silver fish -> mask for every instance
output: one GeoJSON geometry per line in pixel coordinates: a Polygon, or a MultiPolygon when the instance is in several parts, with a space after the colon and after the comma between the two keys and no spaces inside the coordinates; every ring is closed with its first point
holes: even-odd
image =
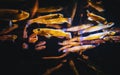
{"type": "Polygon", "coordinates": [[[95,34],[91,34],[87,36],[83,37],[80,37],[80,40],[90,40],[101,39],[106,36],[109,35],[110,36],[111,35],[115,35],[116,32],[112,31],[107,31],[105,32],[100,32],[95,34]]]}
{"type": "Polygon", "coordinates": [[[112,22],[110,23],[106,24],[108,25],[99,24],[95,26],[92,26],[83,30],[84,31],[79,32],[79,34],[81,34],[93,32],[106,29],[111,27],[115,24],[112,22]]]}
{"type": "Polygon", "coordinates": [[[79,46],[75,46],[70,48],[68,48],[62,51],[65,52],[81,52],[85,51],[89,49],[95,48],[97,46],[93,45],[83,45],[79,46]]]}
{"type": "Polygon", "coordinates": [[[84,29],[88,28],[92,26],[92,24],[81,24],[83,25],[74,26],[66,29],[65,31],[67,31],[71,32],[80,31],[84,29]]]}

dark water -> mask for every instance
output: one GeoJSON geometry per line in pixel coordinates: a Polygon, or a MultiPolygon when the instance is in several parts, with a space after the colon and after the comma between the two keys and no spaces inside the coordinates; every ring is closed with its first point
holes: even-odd
{"type": "MultiPolygon", "coordinates": [[[[50,60],[44,60],[44,61],[39,58],[39,52],[34,51],[34,49],[27,50],[23,50],[21,47],[22,41],[23,41],[21,37],[22,37],[22,30],[24,22],[22,24],[20,21],[20,25],[21,27],[17,30],[14,32],[19,35],[19,39],[17,41],[13,42],[12,41],[0,42],[0,49],[3,60],[2,59],[3,65],[3,70],[5,70],[4,74],[9,73],[10,75],[14,74],[19,75],[42,75],[42,74],[46,69],[47,68],[51,68],[49,67],[54,66],[60,62],[61,60],[56,61],[54,60],[48,61],[50,60]]],[[[106,43],[101,45],[93,49],[86,52],[84,53],[89,56],[90,60],[90,63],[88,64],[95,65],[96,65],[98,70],[103,72],[106,74],[104,74],[100,72],[100,74],[90,68],[83,62],[73,59],[75,61],[75,65],[79,71],[80,75],[119,75],[119,69],[120,63],[119,65],[120,49],[120,43],[112,43],[108,42],[106,43]]],[[[115,26],[118,27],[120,27],[120,14],[119,16],[120,10],[119,12],[120,2],[117,0],[105,0],[107,1],[103,1],[104,6],[106,10],[104,13],[105,16],[108,20],[109,21],[115,22],[115,26]]],[[[22,1],[17,1],[13,2],[7,1],[1,1],[0,4],[0,8],[11,8],[28,10],[32,7],[32,3],[24,0],[22,1]]],[[[64,66],[60,69],[52,74],[53,75],[74,75],[74,74],[69,65],[67,64],[69,63],[64,63],[64,66]]],[[[50,51],[48,51],[50,54],[52,53],[56,55],[58,54],[59,55],[55,49],[57,49],[58,48],[56,44],[56,39],[50,39],[52,40],[47,40],[48,42],[48,50],[50,49],[50,51]]],[[[75,25],[77,25],[80,19],[78,18],[77,17],[81,12],[78,10],[76,15],[77,20],[76,18],[73,23],[75,25]]],[[[64,5],[68,3],[68,4],[70,3],[66,1],[62,4],[64,5]]],[[[50,1],[51,2],[47,3],[51,5],[54,3],[50,1]]],[[[81,5],[82,3],[85,4],[84,1],[80,1],[81,5]]],[[[57,2],[56,0],[55,5],[60,3],[57,2]]],[[[44,4],[42,4],[43,7],[44,5],[44,4]]],[[[71,54],[70,57],[72,56],[71,54]]],[[[33,0],[32,2],[34,2],[33,0]]],[[[44,1],[42,2],[44,3],[44,1]]]]}

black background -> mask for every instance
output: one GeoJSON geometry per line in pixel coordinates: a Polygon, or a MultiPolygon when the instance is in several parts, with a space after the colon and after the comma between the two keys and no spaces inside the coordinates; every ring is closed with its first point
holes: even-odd
{"type": "MultiPolygon", "coordinates": [[[[10,42],[1,42],[0,45],[1,54],[3,59],[2,61],[3,63],[3,68],[2,68],[5,72],[2,74],[5,75],[8,73],[11,75],[13,74],[20,75],[42,75],[39,72],[40,69],[39,68],[40,66],[39,61],[40,63],[39,59],[35,58],[30,51],[28,54],[27,51],[22,50],[21,47],[21,42],[15,44],[10,42]],[[35,60],[35,62],[32,61],[35,60]]],[[[107,43],[109,44],[104,44],[99,47],[96,48],[91,51],[89,51],[86,53],[90,56],[90,60],[97,64],[103,71],[109,75],[119,75],[119,69],[120,63],[119,65],[120,49],[120,43],[107,43]]],[[[107,19],[108,20],[114,22],[116,27],[120,27],[120,1],[118,0],[103,0],[103,5],[106,10],[105,10],[104,14],[107,19]]],[[[0,0],[0,8],[10,8],[28,10],[35,4],[33,3],[36,1],[32,0],[0,0]]],[[[66,4],[71,4],[69,0],[44,0],[40,1],[40,0],[39,1],[44,3],[40,4],[43,6],[50,5],[55,5],[62,4],[64,6],[66,4]],[[46,1],[48,1],[49,2],[44,2],[46,1]]],[[[85,0],[79,0],[79,5],[84,4],[85,0]]],[[[23,32],[18,30],[18,32],[16,33],[23,32]]],[[[86,70],[85,68],[82,69],[86,70]]],[[[90,74],[85,74],[88,75],[90,74]]],[[[77,13],[76,15],[78,15],[77,13]]]]}

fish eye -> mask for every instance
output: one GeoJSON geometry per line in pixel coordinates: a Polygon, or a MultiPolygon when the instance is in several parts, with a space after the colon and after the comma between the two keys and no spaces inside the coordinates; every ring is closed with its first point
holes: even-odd
{"type": "Polygon", "coordinates": [[[39,31],[40,31],[40,29],[36,29],[39,31]]]}

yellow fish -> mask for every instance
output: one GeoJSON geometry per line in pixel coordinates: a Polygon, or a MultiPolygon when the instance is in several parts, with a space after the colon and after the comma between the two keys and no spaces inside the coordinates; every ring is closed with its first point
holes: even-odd
{"type": "Polygon", "coordinates": [[[106,24],[107,22],[105,18],[95,14],[90,12],[87,10],[87,12],[88,20],[92,21],[96,21],[98,23],[106,24]]]}
{"type": "Polygon", "coordinates": [[[100,1],[99,6],[97,2],[95,3],[90,0],[88,2],[88,6],[92,7],[93,8],[99,12],[103,12],[104,10],[102,6],[100,6],[101,2],[100,1]]]}
{"type": "Polygon", "coordinates": [[[52,37],[52,36],[60,38],[58,37],[62,37],[71,38],[71,34],[67,32],[65,32],[59,29],[55,29],[45,28],[36,28],[38,29],[34,29],[33,32],[38,35],[48,37],[52,37]]]}
{"type": "Polygon", "coordinates": [[[85,37],[81,37],[80,40],[90,40],[101,39],[106,36],[109,35],[115,35],[115,32],[113,31],[105,31],[107,32],[102,32],[94,34],[91,34],[85,37]]]}
{"type": "Polygon", "coordinates": [[[71,24],[70,19],[71,18],[64,18],[63,14],[62,14],[56,13],[58,14],[50,14],[42,16],[40,16],[34,19],[29,20],[29,24],[35,23],[44,24],[50,24],[48,25],[57,24],[61,24],[66,23],[71,24]]]}

